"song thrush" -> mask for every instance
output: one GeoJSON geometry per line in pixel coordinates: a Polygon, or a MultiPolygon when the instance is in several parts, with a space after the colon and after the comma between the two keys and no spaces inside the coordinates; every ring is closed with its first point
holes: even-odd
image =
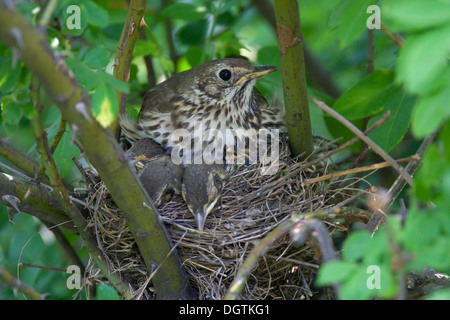
{"type": "Polygon", "coordinates": [[[217,129],[225,136],[225,129],[241,129],[280,128],[284,125],[278,110],[271,109],[267,101],[254,86],[257,79],[276,70],[274,66],[254,66],[246,60],[241,58],[227,58],[208,62],[195,68],[176,74],[170,78],[151,89],[145,94],[143,104],[136,123],[121,117],[121,127],[126,138],[132,143],[144,137],[151,138],[165,148],[175,147],[176,142],[171,139],[171,134],[177,129],[185,129],[191,133],[194,129],[194,123],[201,124],[201,129],[203,133],[210,129],[217,129]]]}
{"type": "MultiPolygon", "coordinates": [[[[170,138],[176,129],[184,129],[192,134],[199,125],[202,134],[207,142],[212,142],[216,136],[206,136],[205,133],[214,129],[225,137],[227,129],[280,129],[284,126],[280,110],[272,109],[266,99],[254,86],[257,79],[276,70],[274,66],[254,66],[246,60],[241,58],[227,58],[208,62],[195,68],[176,74],[148,91],[145,95],[142,107],[136,123],[124,117],[120,119],[122,131],[129,142],[133,143],[147,137],[158,143],[164,149],[169,150],[176,146],[179,141],[170,138]]],[[[221,165],[211,164],[186,164],[183,175],[182,194],[194,216],[201,231],[206,217],[220,197],[222,188],[222,180],[226,178],[225,171],[221,165]]],[[[166,180],[178,176],[178,167],[172,175],[161,169],[166,180]]],[[[234,141],[232,145],[225,145],[225,148],[234,148],[234,141]]],[[[191,135],[192,143],[197,138],[191,135]]],[[[164,170],[171,167],[164,165],[164,170]]]]}

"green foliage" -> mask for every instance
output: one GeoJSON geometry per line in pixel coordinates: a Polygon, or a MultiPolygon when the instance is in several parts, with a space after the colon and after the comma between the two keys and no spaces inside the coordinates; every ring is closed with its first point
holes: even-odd
{"type": "Polygon", "coordinates": [[[342,47],[346,47],[352,43],[366,31],[366,21],[368,17],[365,10],[371,5],[376,5],[378,1],[376,0],[362,0],[358,1],[348,0],[341,0],[337,7],[335,8],[330,16],[329,25],[333,28],[339,26],[338,32],[339,42],[342,47]]]}
{"type": "MultiPolygon", "coordinates": [[[[411,122],[413,134],[417,137],[424,137],[442,128],[435,144],[431,145],[424,155],[422,164],[414,179],[415,184],[404,226],[394,218],[390,218],[386,226],[377,231],[373,237],[366,233],[354,233],[345,241],[342,252],[342,260],[328,263],[320,270],[317,283],[321,285],[340,284],[340,293],[343,299],[365,299],[373,297],[392,298],[399,292],[400,278],[408,272],[421,270],[427,266],[448,274],[450,270],[450,176],[450,132],[448,120],[450,114],[448,106],[450,87],[450,70],[448,59],[450,40],[448,36],[450,29],[449,3],[445,1],[395,0],[383,0],[381,4],[382,23],[392,31],[400,31],[408,34],[395,62],[395,68],[390,71],[377,70],[361,80],[341,96],[334,104],[334,108],[352,121],[371,116],[369,126],[381,116],[372,117],[378,113],[392,112],[388,121],[369,135],[376,142],[388,151],[400,143],[411,122]],[[371,275],[366,271],[371,264],[380,268],[381,286],[377,289],[371,289],[367,282],[371,275]]],[[[348,45],[357,38],[358,30],[351,35],[344,23],[348,12],[342,13],[343,8],[350,7],[350,1],[342,1],[336,9],[334,21],[340,21],[345,30],[340,33],[341,44],[348,45]]],[[[432,298],[448,297],[448,293],[432,294],[432,298]]]]}
{"type": "MultiPolygon", "coordinates": [[[[407,194],[408,213],[404,225],[393,219],[372,237],[366,232],[353,232],[343,244],[342,260],[323,265],[319,274],[318,285],[340,284],[342,299],[392,298],[399,292],[399,279],[406,273],[428,266],[449,273],[450,193],[450,107],[450,70],[448,58],[450,50],[450,10],[448,1],[398,0],[317,0],[299,1],[305,44],[343,93],[338,99],[330,98],[320,87],[309,80],[309,94],[325,101],[361,129],[369,127],[389,110],[391,116],[384,124],[370,133],[369,137],[385,150],[403,156],[414,154],[419,140],[440,129],[436,142],[426,150],[421,167],[414,177],[414,186],[407,194]],[[380,30],[374,30],[374,73],[367,74],[367,9],[368,5],[381,5],[381,24],[392,32],[401,32],[406,39],[400,48],[380,30]],[[368,289],[368,281],[375,273],[368,267],[379,266],[381,277],[381,289],[368,289]]],[[[276,32],[259,13],[249,0],[214,0],[168,1],[166,6],[162,1],[147,1],[145,20],[148,25],[135,45],[128,84],[112,77],[116,50],[127,12],[125,1],[59,0],[47,27],[48,42],[56,53],[61,55],[92,101],[92,112],[104,128],[116,119],[118,111],[117,91],[128,93],[127,107],[132,117],[136,117],[142,100],[142,95],[148,88],[148,72],[153,72],[157,82],[173,74],[196,66],[208,60],[244,53],[255,64],[280,66],[276,32]],[[73,18],[74,11],[67,11],[70,4],[80,7],[80,28],[71,28],[67,22],[73,18]],[[148,69],[143,57],[151,55],[153,69],[148,69]]],[[[31,73],[6,45],[0,42],[0,136],[40,164],[29,122],[37,115],[30,93],[31,73]]],[[[0,208],[0,260],[13,272],[19,261],[65,268],[68,263],[55,242],[46,242],[39,237],[40,223],[23,214],[16,215],[10,225],[5,207],[0,208]]],[[[65,288],[65,274],[39,269],[21,270],[21,280],[41,292],[50,292],[50,298],[71,299],[74,293],[65,288]]],[[[60,174],[67,185],[75,186],[79,176],[71,157],[80,155],[80,150],[72,143],[72,129],[68,126],[53,156],[60,174]]],[[[314,135],[349,140],[355,136],[338,122],[323,114],[310,103],[314,135]]],[[[59,111],[41,87],[40,92],[41,114],[50,145],[56,135],[61,119],[59,111]]],[[[282,100],[281,71],[260,79],[256,85],[270,101],[282,100]]],[[[20,10],[33,25],[38,25],[44,9],[38,1],[16,1],[20,10]]],[[[98,299],[117,299],[111,287],[102,285],[97,289],[98,299]]],[[[0,299],[18,298],[10,291],[0,293],[0,299]]],[[[75,244],[79,237],[69,234],[70,241],[75,244]]],[[[431,297],[448,297],[447,291],[431,297]]],[[[361,144],[352,149],[359,152],[361,144]]]]}
{"type": "Polygon", "coordinates": [[[96,299],[99,300],[120,300],[120,299],[117,293],[114,288],[105,283],[102,283],[97,286],[97,292],[96,299]]]}
{"type": "Polygon", "coordinates": [[[333,261],[324,265],[321,269],[317,280],[317,284],[322,285],[328,285],[336,283],[340,284],[340,294],[342,299],[368,299],[375,296],[386,298],[392,298],[395,294],[397,289],[395,285],[396,277],[391,274],[390,269],[391,258],[386,248],[389,248],[388,237],[384,229],[376,233],[373,239],[368,232],[362,231],[353,233],[344,244],[342,251],[342,260],[333,261]],[[371,277],[377,277],[379,274],[379,283],[373,287],[371,277]]]}

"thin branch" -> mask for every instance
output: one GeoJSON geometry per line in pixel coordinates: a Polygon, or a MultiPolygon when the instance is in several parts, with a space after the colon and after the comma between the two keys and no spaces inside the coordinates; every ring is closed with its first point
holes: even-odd
{"type": "Polygon", "coordinates": [[[374,70],[374,30],[369,28],[367,31],[368,38],[367,43],[368,52],[367,61],[367,73],[371,74],[374,70]]]}
{"type": "Polygon", "coordinates": [[[391,32],[385,27],[382,24],[381,26],[381,30],[392,40],[400,47],[402,47],[404,43],[404,39],[400,36],[391,32]]]}
{"type": "MultiPolygon", "coordinates": [[[[434,141],[436,137],[439,133],[439,131],[437,131],[431,135],[424,140],[419,147],[414,157],[418,159],[418,161],[413,161],[408,164],[405,169],[409,174],[413,175],[420,165],[422,157],[424,153],[430,144],[434,141]]],[[[400,175],[391,186],[388,191],[389,201],[385,208],[390,208],[399,195],[406,185],[406,181],[400,175]]],[[[376,211],[367,224],[365,228],[372,233],[376,231],[379,226],[383,221],[385,216],[381,211],[376,211]]]]}
{"type": "Polygon", "coordinates": [[[325,103],[314,98],[311,100],[322,110],[329,114],[344,125],[356,135],[369,146],[385,160],[390,163],[393,168],[411,185],[413,184],[411,176],[406,172],[404,167],[401,166],[388,154],[374,142],[349,121],[325,104],[325,103]]]}
{"type": "MultiPolygon", "coordinates": [[[[439,133],[439,131],[432,134],[423,141],[414,155],[420,161],[413,161],[408,164],[405,169],[412,177],[420,165],[422,157],[424,153],[428,147],[435,139],[439,133]]],[[[406,185],[406,181],[402,177],[398,177],[392,185],[388,191],[390,196],[391,201],[388,207],[390,207],[395,200],[406,185]]]]}
{"type": "MultiPolygon", "coordinates": [[[[16,9],[12,1],[0,0],[0,40],[12,47],[13,51],[21,58],[34,75],[38,77],[48,94],[59,108],[63,117],[71,126],[73,134],[78,138],[89,161],[95,168],[107,187],[114,201],[123,214],[129,228],[135,239],[149,273],[161,263],[171,249],[171,240],[150,199],[127,162],[123,151],[110,131],[103,128],[95,119],[91,110],[91,103],[83,89],[70,71],[60,55],[50,49],[45,35],[36,31],[30,24],[16,9]]],[[[192,289],[182,268],[178,255],[175,250],[152,279],[157,298],[164,299],[185,298],[192,297],[192,289]]]]}
{"type": "Polygon", "coordinates": [[[74,249],[58,226],[44,221],[44,223],[49,230],[53,233],[60,246],[66,254],[69,259],[71,262],[71,264],[76,265],[80,267],[81,274],[85,274],[85,268],[84,263],[83,263],[74,249]]]}
{"type": "Polygon", "coordinates": [[[303,213],[292,216],[290,219],[281,224],[265,236],[251,251],[239,269],[225,297],[225,300],[234,300],[238,298],[248,278],[260,259],[276,242],[290,232],[293,232],[294,241],[299,242],[305,241],[314,233],[311,231],[316,231],[313,236],[317,239],[325,262],[336,258],[332,242],[322,222],[312,217],[321,214],[325,212],[307,214],[303,213]]]}
{"type": "Polygon", "coordinates": [[[50,21],[50,20],[55,9],[57,5],[58,1],[59,0],[49,0],[39,20],[39,23],[38,23],[40,27],[46,27],[50,21]]]}
{"type": "Polygon", "coordinates": [[[16,149],[3,139],[0,139],[0,156],[4,158],[14,164],[18,168],[23,171],[30,176],[34,176],[39,167],[38,163],[29,158],[24,154],[16,149]]]}
{"type": "MultiPolygon", "coordinates": [[[[323,181],[329,180],[334,178],[348,175],[363,172],[376,170],[392,166],[390,162],[382,162],[366,166],[349,169],[342,171],[330,174],[325,175],[315,178],[311,178],[303,180],[303,185],[308,185],[323,181]]],[[[398,163],[417,163],[420,159],[415,155],[397,160],[398,163]]]]}
{"type": "Polygon", "coordinates": [[[4,266],[0,264],[0,279],[2,279],[4,284],[5,284],[10,287],[17,290],[23,294],[27,299],[32,300],[42,300],[42,295],[34,289],[15,278],[4,266]]]}
{"type": "MultiPolygon", "coordinates": [[[[264,195],[264,192],[268,190],[272,190],[281,184],[285,184],[285,180],[296,176],[302,171],[326,159],[328,159],[333,155],[347,148],[358,141],[360,137],[356,136],[340,146],[331,150],[323,155],[312,160],[287,173],[278,179],[272,182],[266,184],[262,186],[260,195],[264,195]]],[[[370,127],[365,130],[364,133],[367,134],[383,124],[387,120],[390,115],[390,111],[389,111],[379,119],[370,127]]],[[[238,200],[242,201],[243,199],[238,200]]]]}
{"type": "MultiPolygon", "coordinates": [[[[41,110],[40,96],[39,91],[40,93],[40,84],[36,81],[32,81],[32,83],[30,86],[30,94],[36,109],[41,110]]],[[[61,118],[58,130],[54,138],[50,147],[50,152],[53,154],[57,147],[62,137],[65,132],[66,124],[67,122],[61,118]]],[[[36,181],[40,181],[44,177],[45,171],[45,166],[42,162],[36,174],[36,181]]]]}
{"type": "MultiPolygon", "coordinates": [[[[118,44],[116,54],[113,73],[114,77],[125,82],[129,81],[130,70],[134,47],[139,35],[146,6],[146,0],[131,0],[129,6],[127,18],[122,31],[121,37],[118,44]]],[[[119,103],[119,114],[122,115],[126,112],[126,106],[127,94],[119,91],[117,91],[117,95],[119,103]]],[[[109,129],[118,140],[119,137],[120,129],[118,117],[110,126],[109,129]]]]}
{"type": "MultiPolygon", "coordinates": [[[[61,119],[59,127],[57,132],[54,138],[50,147],[50,152],[53,154],[57,147],[63,135],[66,131],[66,125],[67,121],[63,119],[61,119]]],[[[40,165],[39,171],[38,178],[37,176],[38,182],[41,178],[45,171],[45,168],[43,164],[40,165]]]]}
{"type": "Polygon", "coordinates": [[[55,198],[54,193],[41,185],[31,183],[30,180],[26,180],[4,173],[0,173],[0,204],[1,204],[11,207],[10,199],[16,199],[15,204],[17,212],[25,212],[38,218],[43,221],[47,221],[55,225],[60,225],[69,230],[76,232],[77,231],[73,223],[70,219],[64,212],[55,198]]]}

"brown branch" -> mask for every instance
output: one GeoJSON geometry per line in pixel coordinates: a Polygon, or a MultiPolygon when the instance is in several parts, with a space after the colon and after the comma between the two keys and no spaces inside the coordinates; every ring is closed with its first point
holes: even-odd
{"type": "MultiPolygon", "coordinates": [[[[307,78],[313,83],[324,90],[325,93],[334,98],[341,96],[341,91],[335,83],[333,82],[332,77],[329,73],[321,64],[309,49],[305,40],[304,51],[304,58],[305,62],[306,74],[307,78]]],[[[271,2],[267,0],[252,0],[252,4],[256,7],[259,12],[264,19],[266,19],[275,32],[277,28],[276,25],[276,21],[274,12],[274,8],[271,2]]]]}
{"type": "Polygon", "coordinates": [[[374,30],[369,28],[367,31],[368,38],[367,45],[368,50],[367,63],[367,73],[371,74],[374,70],[374,30]]]}
{"type": "Polygon", "coordinates": [[[349,121],[325,104],[325,103],[314,98],[311,100],[322,110],[329,114],[344,125],[356,135],[364,142],[369,146],[385,160],[390,163],[393,168],[398,171],[401,176],[411,185],[413,184],[412,178],[405,170],[405,168],[401,166],[388,154],[374,142],[349,121]]]}
{"type": "MultiPolygon", "coordinates": [[[[414,157],[419,160],[415,161],[411,161],[405,168],[405,169],[409,174],[413,175],[420,165],[422,157],[424,153],[428,147],[435,139],[439,132],[437,131],[422,141],[414,157]]],[[[406,185],[406,181],[400,176],[393,183],[388,191],[389,202],[385,207],[390,208],[399,195],[406,185]]],[[[382,212],[378,211],[373,214],[373,215],[367,224],[365,228],[372,233],[376,231],[379,226],[383,221],[385,216],[382,212]]]]}
{"type": "MultiPolygon", "coordinates": [[[[305,185],[308,185],[323,181],[332,179],[338,177],[344,176],[357,173],[376,170],[392,166],[390,162],[382,162],[366,166],[349,169],[343,171],[325,175],[315,178],[306,179],[301,182],[305,185]]],[[[413,163],[418,163],[419,158],[415,155],[397,160],[398,163],[406,163],[404,162],[413,163]]]]}
{"type": "MultiPolygon", "coordinates": [[[[40,93],[39,95],[40,88],[40,84],[36,81],[32,81],[32,83],[30,86],[30,94],[36,109],[41,110],[40,93]]],[[[66,123],[68,123],[63,119],[61,119],[59,127],[50,147],[50,152],[53,154],[57,147],[62,137],[65,132],[66,123]]],[[[45,166],[42,162],[36,173],[36,180],[39,181],[43,178],[45,171],[45,166]]]]}
{"type": "MultiPolygon", "coordinates": [[[[110,131],[105,129],[97,122],[92,114],[90,101],[82,88],[67,67],[61,56],[50,49],[46,37],[31,27],[29,23],[15,8],[12,2],[4,0],[0,0],[0,40],[12,47],[13,51],[23,60],[25,64],[40,80],[48,94],[60,109],[62,116],[71,125],[72,131],[79,140],[88,159],[98,172],[108,189],[114,201],[123,214],[129,228],[134,237],[139,248],[149,273],[159,265],[171,250],[171,241],[149,198],[126,159],[123,151],[110,131]]],[[[157,297],[161,299],[187,298],[192,296],[192,290],[186,276],[183,271],[177,254],[173,252],[152,280],[157,297]]]]}
{"type": "Polygon", "coordinates": [[[391,32],[385,27],[382,24],[381,26],[381,30],[392,40],[400,47],[402,47],[404,43],[404,39],[400,36],[391,32]]]}
{"type": "Polygon", "coordinates": [[[265,236],[251,251],[239,269],[225,297],[225,300],[234,300],[238,298],[249,276],[256,266],[260,258],[264,256],[267,251],[280,239],[290,232],[293,232],[294,242],[303,242],[312,236],[317,239],[325,262],[335,259],[335,254],[332,242],[324,225],[320,220],[313,218],[317,215],[325,214],[322,212],[318,213],[311,213],[307,214],[303,213],[292,216],[290,219],[281,224],[265,236]]]}
{"type": "Polygon", "coordinates": [[[38,163],[29,158],[24,154],[16,149],[3,139],[0,139],[0,156],[4,158],[14,164],[18,168],[23,171],[29,176],[34,176],[36,173],[39,167],[38,163]]]}
{"type": "Polygon", "coordinates": [[[29,181],[4,173],[0,173],[0,203],[12,208],[11,199],[15,199],[15,206],[18,207],[13,209],[21,212],[25,212],[38,218],[43,221],[47,221],[54,225],[60,225],[76,233],[77,231],[73,223],[60,207],[52,192],[40,184],[34,184],[29,181]]]}
{"type": "MultiPolygon", "coordinates": [[[[112,273],[108,266],[104,261],[103,255],[99,249],[95,238],[91,232],[86,221],[81,213],[71,200],[57,169],[56,165],[52,156],[52,152],[48,144],[47,136],[42,124],[40,110],[37,110],[37,115],[30,120],[32,131],[36,141],[36,148],[42,159],[46,172],[51,184],[54,188],[55,197],[59,204],[74,223],[88,250],[91,257],[102,272],[121,295],[126,297],[131,295],[127,285],[119,278],[117,274],[112,273]]],[[[32,82],[35,83],[37,79],[33,78],[32,82]]]]}
{"type": "Polygon", "coordinates": [[[306,81],[305,66],[303,46],[303,35],[301,30],[300,17],[297,0],[275,0],[275,13],[277,25],[277,37],[280,56],[280,63],[282,75],[283,89],[287,127],[290,148],[294,157],[301,155],[303,152],[307,157],[312,153],[313,149],[312,133],[309,109],[308,95],[306,81]]]}
{"type": "MultiPolygon", "coordinates": [[[[131,0],[129,6],[127,18],[122,31],[121,37],[118,44],[114,66],[113,76],[118,79],[128,83],[129,79],[130,71],[134,47],[139,35],[146,5],[146,0],[131,0]]],[[[122,92],[117,91],[117,93],[119,104],[119,114],[122,115],[126,113],[126,108],[127,94],[122,92]]],[[[118,140],[120,132],[119,120],[118,117],[109,127],[109,129],[118,140]]]]}

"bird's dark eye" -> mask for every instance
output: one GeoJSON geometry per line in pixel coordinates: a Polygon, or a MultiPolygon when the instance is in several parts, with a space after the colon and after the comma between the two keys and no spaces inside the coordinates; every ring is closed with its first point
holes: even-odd
{"type": "Polygon", "coordinates": [[[219,76],[222,80],[227,81],[231,78],[231,71],[227,69],[223,69],[219,72],[219,76]]]}

